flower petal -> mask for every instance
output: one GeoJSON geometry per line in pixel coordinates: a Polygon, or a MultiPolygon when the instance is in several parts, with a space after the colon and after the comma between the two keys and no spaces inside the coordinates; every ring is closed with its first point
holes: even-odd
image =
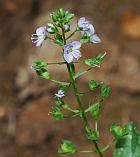
{"type": "Polygon", "coordinates": [[[55,94],[55,97],[60,98],[64,97],[65,96],[64,92],[65,93],[63,90],[59,90],[58,93],[55,94]]]}
{"type": "Polygon", "coordinates": [[[52,28],[49,27],[45,30],[47,30],[47,32],[52,32],[52,28]]]}
{"type": "Polygon", "coordinates": [[[90,39],[91,42],[97,44],[95,43],[100,43],[101,41],[101,39],[97,36],[99,35],[95,34],[91,36],[90,39]]]}
{"type": "Polygon", "coordinates": [[[74,58],[78,60],[81,56],[81,52],[78,50],[74,50],[72,54],[74,58]]]}
{"type": "Polygon", "coordinates": [[[81,17],[78,21],[78,26],[81,27],[82,27],[84,22],[85,22],[85,17],[81,17]]]}
{"type": "Polygon", "coordinates": [[[72,48],[72,46],[70,42],[69,44],[65,45],[64,46],[64,53],[68,53],[70,48],[72,48]]]}
{"type": "Polygon", "coordinates": [[[42,45],[42,44],[44,40],[43,38],[41,39],[39,39],[36,43],[36,45],[37,47],[42,45]]]}
{"type": "Polygon", "coordinates": [[[68,62],[66,63],[71,63],[73,61],[73,57],[72,53],[64,53],[64,59],[68,62]]]}
{"type": "Polygon", "coordinates": [[[82,44],[78,41],[74,41],[70,44],[73,46],[73,49],[80,49],[81,45],[82,44]]]}
{"type": "Polygon", "coordinates": [[[39,35],[45,35],[46,31],[46,27],[39,27],[38,29],[37,27],[36,34],[39,35]]]}
{"type": "Polygon", "coordinates": [[[90,24],[89,27],[89,32],[92,36],[95,32],[95,30],[92,24],[90,24]]]}

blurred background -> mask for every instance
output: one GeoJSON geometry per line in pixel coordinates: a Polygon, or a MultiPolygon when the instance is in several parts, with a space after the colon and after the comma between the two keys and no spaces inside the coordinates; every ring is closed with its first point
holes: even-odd
{"type": "MultiPolygon", "coordinates": [[[[73,20],[72,25],[74,28],[77,18],[84,16],[91,20],[95,27],[98,34],[102,40],[101,44],[94,45],[90,44],[85,44],[82,48],[82,53],[84,57],[88,57],[96,55],[103,51],[108,53],[100,69],[96,68],[79,79],[80,87],[83,91],[87,88],[87,84],[90,79],[96,79],[110,85],[112,90],[111,97],[103,104],[103,110],[99,124],[101,138],[99,142],[100,145],[107,144],[112,137],[109,132],[109,128],[112,122],[116,122],[120,124],[124,124],[131,120],[134,121],[140,131],[140,116],[139,112],[140,98],[140,42],[140,5],[139,0],[66,0],[0,0],[0,157],[58,157],[57,149],[62,139],[68,139],[74,142],[77,148],[84,149],[92,148],[88,140],[87,141],[83,133],[84,131],[81,127],[82,123],[79,118],[59,121],[55,121],[48,114],[54,102],[54,93],[58,92],[55,84],[38,77],[30,67],[36,59],[43,59],[47,61],[57,61],[59,57],[60,48],[49,41],[40,48],[36,48],[31,42],[30,37],[38,26],[44,26],[50,21],[49,14],[50,13],[61,7],[74,13],[77,17],[73,20]]],[[[65,65],[50,67],[51,73],[59,80],[68,81],[65,65]]],[[[67,100],[75,107],[77,104],[69,92],[67,100]]],[[[86,106],[91,96],[89,94],[83,101],[86,106]]],[[[112,157],[112,148],[105,156],[112,157]]],[[[72,156],[80,157],[85,155],[78,154],[72,156]]],[[[77,34],[73,39],[80,39],[77,34]]],[[[79,66],[77,69],[85,67],[79,66]]],[[[94,155],[87,155],[89,157],[94,155]]]]}

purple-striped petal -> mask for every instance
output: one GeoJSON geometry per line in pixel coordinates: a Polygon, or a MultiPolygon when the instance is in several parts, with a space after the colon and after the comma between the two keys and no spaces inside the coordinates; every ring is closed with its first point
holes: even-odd
{"type": "Polygon", "coordinates": [[[73,49],[80,49],[81,45],[82,44],[78,41],[74,41],[70,44],[73,46],[73,49]]]}
{"type": "Polygon", "coordinates": [[[101,41],[101,39],[97,36],[99,35],[95,34],[91,36],[90,39],[91,42],[97,44],[95,43],[100,43],[101,41]]]}
{"type": "Polygon", "coordinates": [[[75,59],[78,60],[81,56],[81,52],[78,50],[74,50],[72,54],[75,59]]]}
{"type": "Polygon", "coordinates": [[[72,53],[64,53],[64,59],[68,62],[66,63],[71,63],[73,61],[73,57],[72,53]]]}

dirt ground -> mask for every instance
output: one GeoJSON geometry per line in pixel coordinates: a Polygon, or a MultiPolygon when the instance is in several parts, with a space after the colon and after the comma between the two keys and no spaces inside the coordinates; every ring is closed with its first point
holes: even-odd
{"type": "MultiPolygon", "coordinates": [[[[112,90],[111,95],[107,101],[103,104],[103,109],[99,126],[101,136],[99,143],[101,146],[109,142],[112,137],[109,131],[109,126],[114,122],[124,124],[131,120],[135,122],[136,126],[140,131],[140,116],[139,112],[140,98],[140,52],[139,54],[140,46],[140,4],[138,0],[109,0],[105,1],[101,0],[45,0],[4,0],[0,2],[0,90],[0,157],[58,157],[57,149],[62,139],[68,139],[74,142],[77,147],[81,149],[86,149],[91,148],[89,141],[87,141],[84,135],[84,129],[81,127],[83,123],[79,118],[59,121],[56,121],[48,114],[54,102],[54,94],[57,90],[55,84],[39,78],[35,74],[30,67],[35,59],[41,58],[47,61],[56,61],[59,57],[59,53],[60,49],[55,45],[49,42],[44,45],[40,48],[36,48],[30,41],[30,34],[39,26],[46,25],[50,20],[48,15],[56,9],[61,7],[74,13],[76,16],[72,24],[76,23],[76,19],[83,16],[91,20],[95,27],[97,32],[102,39],[102,43],[98,45],[85,44],[82,48],[83,57],[87,57],[95,55],[101,52],[107,52],[107,55],[100,69],[95,69],[77,81],[80,85],[80,90],[86,90],[89,79],[96,79],[104,82],[110,85],[112,90]]],[[[59,80],[68,80],[65,66],[49,68],[53,75],[59,80]]],[[[75,108],[77,104],[70,92],[68,94],[67,102],[71,103],[75,108]]],[[[82,98],[83,103],[88,106],[87,100],[91,99],[92,95],[88,95],[88,97],[82,98]]],[[[112,148],[104,155],[107,157],[112,157],[112,148]]],[[[76,154],[75,157],[80,157],[85,156],[84,154],[76,154]]],[[[77,69],[85,67],[78,66],[77,69]]],[[[78,35],[73,38],[78,39],[78,35]]],[[[94,155],[86,155],[89,157],[94,155]]],[[[90,120],[92,125],[92,118],[90,120]]]]}

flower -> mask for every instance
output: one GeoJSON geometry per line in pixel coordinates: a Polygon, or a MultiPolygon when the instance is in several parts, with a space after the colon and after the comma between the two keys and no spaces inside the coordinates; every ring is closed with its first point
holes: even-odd
{"type": "Polygon", "coordinates": [[[48,22],[47,29],[46,28],[47,32],[51,33],[52,34],[56,33],[58,30],[57,29],[53,24],[49,23],[48,22]]]}
{"type": "Polygon", "coordinates": [[[72,62],[74,58],[78,60],[81,56],[80,47],[81,47],[81,43],[78,41],[74,41],[64,46],[64,59],[68,62],[66,63],[71,63],[72,62]]]}
{"type": "Polygon", "coordinates": [[[45,27],[40,27],[36,29],[36,33],[34,35],[33,33],[31,37],[32,43],[36,44],[37,47],[42,45],[43,41],[45,40],[46,34],[46,27],[44,26],[45,27]]]}
{"type": "Polygon", "coordinates": [[[65,93],[63,90],[59,90],[57,94],[55,94],[55,97],[60,98],[64,97],[65,96],[64,92],[65,93]]]}
{"type": "Polygon", "coordinates": [[[83,17],[79,19],[78,22],[78,27],[79,27],[81,31],[88,31],[89,29],[90,21],[88,21],[84,18],[86,17],[83,17]]]}
{"type": "Polygon", "coordinates": [[[101,41],[97,34],[95,34],[95,30],[93,26],[90,22],[90,21],[87,20],[83,17],[79,19],[78,22],[78,26],[81,31],[82,36],[89,35],[90,37],[89,36],[89,41],[93,43],[100,43],[101,41]]]}

